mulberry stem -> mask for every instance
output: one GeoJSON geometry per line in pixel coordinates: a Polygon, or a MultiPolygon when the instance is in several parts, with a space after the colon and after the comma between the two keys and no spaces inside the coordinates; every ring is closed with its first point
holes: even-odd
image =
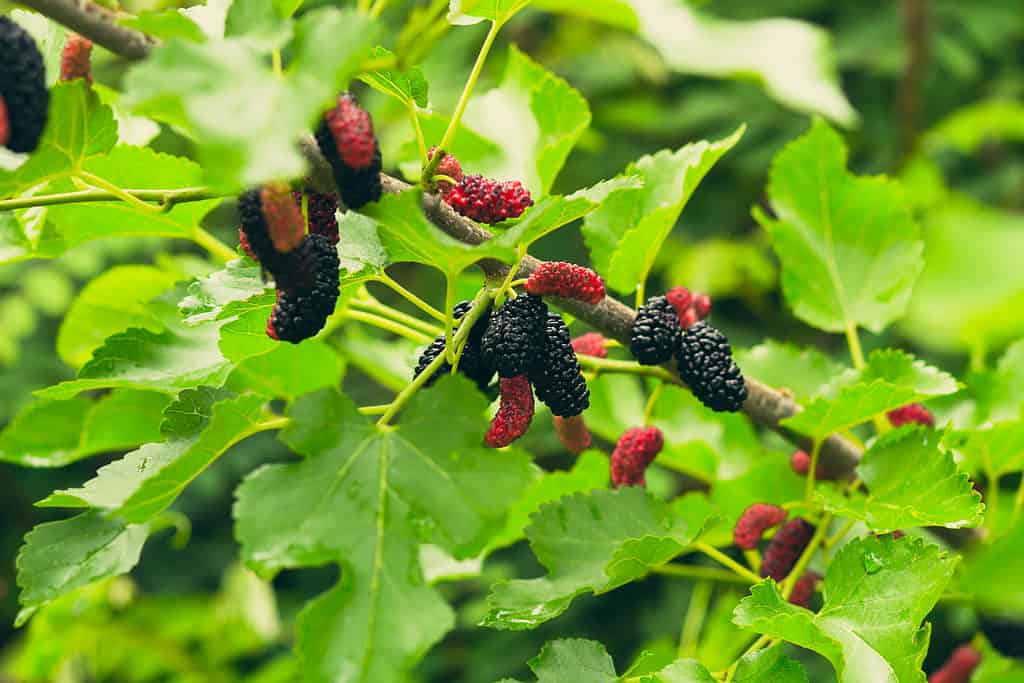
{"type": "Polygon", "coordinates": [[[94,187],[105,190],[125,202],[143,211],[154,213],[158,213],[163,211],[162,207],[149,204],[124,190],[116,185],[100,177],[88,172],[80,171],[75,176],[85,183],[94,187]]]}
{"type": "Polygon", "coordinates": [[[725,583],[732,583],[746,585],[752,584],[747,578],[739,576],[733,572],[715,567],[710,567],[698,565],[691,565],[676,563],[669,563],[651,567],[650,572],[655,574],[725,583]]]}
{"type": "Polygon", "coordinates": [[[701,580],[696,582],[691,593],[689,602],[681,631],[677,654],[679,658],[696,655],[698,641],[707,612],[712,592],[713,584],[707,580],[701,580]]]}
{"type": "Polygon", "coordinates": [[[239,257],[237,252],[225,244],[203,228],[197,226],[193,230],[192,241],[203,248],[213,256],[224,263],[231,261],[239,257]]]}
{"type": "Polygon", "coordinates": [[[343,312],[344,318],[369,324],[420,344],[430,343],[431,338],[402,324],[375,314],[358,310],[348,309],[343,312]]]}
{"type": "Polygon", "coordinates": [[[749,569],[740,564],[727,555],[723,553],[716,548],[704,542],[697,542],[693,544],[694,548],[715,560],[730,569],[739,576],[748,580],[752,583],[759,583],[763,579],[755,574],[749,569]]]}
{"type": "Polygon", "coordinates": [[[392,319],[424,334],[436,337],[442,330],[434,325],[386,305],[374,299],[353,299],[348,305],[392,319]]]}
{"type": "Polygon", "coordinates": [[[597,358],[592,356],[579,355],[578,360],[582,367],[589,369],[618,374],[634,374],[640,376],[652,377],[673,384],[682,385],[681,381],[666,370],[659,366],[646,366],[630,361],[597,358]]]}
{"type": "Polygon", "coordinates": [[[665,385],[665,381],[660,381],[652,391],[646,403],[643,415],[643,423],[645,426],[649,426],[652,416],[654,408],[662,392],[665,385]]]}
{"type": "Polygon", "coordinates": [[[825,535],[833,518],[832,513],[827,513],[820,521],[813,536],[807,546],[783,583],[782,588],[783,598],[788,601],[799,577],[803,575],[814,554],[825,539],[825,535]]]}
{"type": "Polygon", "coordinates": [[[119,194],[104,190],[93,189],[31,196],[0,200],[0,211],[4,211],[42,206],[94,202],[124,201],[122,193],[140,200],[158,202],[158,206],[154,207],[165,211],[175,204],[218,198],[226,196],[202,186],[170,190],[150,189],[121,189],[119,194]]]}
{"type": "Polygon", "coordinates": [[[388,287],[411,303],[426,314],[438,321],[443,323],[447,319],[444,313],[438,310],[391,278],[385,271],[374,279],[374,280],[388,287]]]}
{"type": "Polygon", "coordinates": [[[805,498],[809,501],[813,498],[817,469],[820,456],[822,441],[818,439],[814,441],[810,457],[810,461],[808,471],[806,477],[806,485],[805,498]]]}
{"type": "MultiPolygon", "coordinates": [[[[859,370],[864,368],[866,364],[860,341],[856,323],[850,321],[846,326],[844,331],[851,356],[855,368],[859,370]]],[[[873,417],[872,420],[876,431],[879,435],[888,431],[890,426],[885,417],[879,415],[873,417]]]]}
{"type": "Polygon", "coordinates": [[[415,102],[409,104],[409,112],[412,124],[420,152],[421,158],[424,165],[429,162],[428,150],[426,146],[423,132],[419,121],[417,108],[415,102]]]}

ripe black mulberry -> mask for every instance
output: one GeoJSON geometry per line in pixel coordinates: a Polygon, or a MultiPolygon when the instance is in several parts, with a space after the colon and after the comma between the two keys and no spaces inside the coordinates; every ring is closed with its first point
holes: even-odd
{"type": "MultiPolygon", "coordinates": [[[[481,350],[481,338],[487,328],[489,320],[489,312],[485,312],[475,323],[466,340],[458,365],[459,372],[474,381],[481,390],[485,390],[495,375],[495,367],[485,360],[481,350]]],[[[440,355],[445,352],[445,335],[441,334],[421,353],[414,371],[414,377],[419,375],[440,355]]],[[[447,361],[426,381],[425,386],[430,386],[440,377],[451,372],[451,366],[447,361]]],[[[471,301],[462,301],[454,307],[453,313],[456,318],[464,317],[471,307],[471,301]]]]}
{"type": "Polygon", "coordinates": [[[656,365],[669,361],[678,348],[680,335],[680,322],[675,310],[665,296],[654,296],[638,309],[631,333],[631,352],[639,363],[645,365],[656,365]]]}
{"type": "Polygon", "coordinates": [[[680,376],[687,383],[694,394],[704,405],[715,411],[738,412],[748,395],[744,379],[740,370],[733,360],[730,346],[724,334],[702,321],[690,327],[680,338],[677,358],[680,376]]]}
{"type": "Polygon", "coordinates": [[[10,18],[0,16],[0,144],[15,152],[29,153],[35,150],[45,128],[48,116],[49,94],[46,85],[44,60],[32,37],[10,18]]]}
{"type": "Polygon", "coordinates": [[[490,322],[482,337],[481,343],[484,357],[495,367],[500,377],[506,378],[513,377],[526,373],[530,368],[532,362],[543,352],[547,311],[547,307],[541,298],[530,295],[525,295],[506,301],[491,317],[490,322]]]}
{"type": "Polygon", "coordinates": [[[534,358],[529,371],[529,376],[539,400],[546,404],[554,416],[565,418],[578,415],[589,406],[589,389],[581,371],[577,357],[573,349],[569,332],[561,316],[555,313],[548,312],[546,318],[543,347],[542,351],[534,358]]]}
{"type": "Polygon", "coordinates": [[[327,319],[334,311],[339,291],[339,261],[336,249],[327,237],[320,235],[307,235],[300,246],[289,255],[290,271],[286,273],[276,274],[278,299],[268,323],[267,333],[271,338],[296,343],[313,336],[322,329],[327,319]]]}

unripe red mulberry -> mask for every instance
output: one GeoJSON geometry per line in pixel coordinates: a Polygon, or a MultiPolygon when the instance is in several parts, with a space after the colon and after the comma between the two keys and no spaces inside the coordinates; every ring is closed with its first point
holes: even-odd
{"type": "Polygon", "coordinates": [[[28,153],[35,150],[45,128],[48,116],[49,92],[46,86],[44,60],[33,38],[23,29],[8,17],[0,16],[0,115],[0,142],[13,152],[28,153]]]}
{"type": "Polygon", "coordinates": [[[613,487],[628,486],[645,486],[645,471],[663,448],[663,439],[661,431],[655,427],[637,428],[627,429],[619,439],[610,461],[611,479],[613,487]]]}
{"type": "Polygon", "coordinates": [[[357,209],[369,202],[379,200],[382,190],[380,178],[381,164],[380,149],[373,132],[369,114],[361,109],[349,93],[340,95],[337,106],[326,113],[315,135],[321,153],[331,166],[335,182],[342,200],[348,208],[357,209]]]}
{"type": "Polygon", "coordinates": [[[724,333],[702,322],[692,326],[680,337],[677,353],[679,374],[702,404],[715,411],[738,412],[748,395],[745,381],[739,368],[733,360],[730,346],[724,333]]]}
{"type": "MultiPolygon", "coordinates": [[[[803,450],[797,450],[791,455],[790,462],[791,469],[797,474],[805,477],[809,471],[811,458],[809,454],[803,450]]],[[[823,465],[819,462],[816,471],[816,478],[823,478],[825,471],[823,465]]]]}
{"type": "Polygon", "coordinates": [[[802,518],[794,518],[778,529],[772,537],[765,550],[760,572],[762,577],[770,577],[779,583],[786,578],[813,537],[815,529],[812,525],[802,518]]]}
{"type": "Polygon", "coordinates": [[[693,302],[693,294],[685,287],[673,287],[666,291],[665,295],[666,299],[672,306],[676,312],[678,317],[682,317],[684,311],[688,310],[691,306],[693,302]]]}
{"type": "Polygon", "coordinates": [[[955,650],[941,668],[929,676],[928,683],[969,683],[974,670],[979,666],[982,656],[980,652],[970,645],[962,645],[955,650]]]}
{"type": "Polygon", "coordinates": [[[486,445],[494,448],[506,446],[525,434],[529,427],[534,413],[534,402],[531,384],[525,375],[501,379],[499,384],[500,406],[492,421],[491,427],[485,438],[486,445]]]}
{"type": "Polygon", "coordinates": [[[733,535],[734,544],[741,549],[752,550],[757,547],[763,534],[766,530],[783,522],[787,516],[787,512],[782,508],[775,505],[763,503],[755,503],[745,509],[735,525],[733,535]]]}
{"type": "Polygon", "coordinates": [[[699,320],[703,320],[709,316],[712,308],[712,302],[710,297],[704,294],[698,294],[694,296],[693,303],[693,308],[699,320]]]}
{"type": "MultiPolygon", "coordinates": [[[[451,153],[446,153],[444,157],[439,163],[436,170],[436,174],[446,176],[458,183],[463,177],[463,172],[460,164],[457,158],[451,153]]],[[[452,189],[456,185],[446,180],[439,180],[436,184],[437,189],[443,194],[452,189]]],[[[437,150],[437,146],[432,146],[428,153],[428,158],[432,160],[437,150]]]]}
{"type": "Polygon", "coordinates": [[[913,423],[933,427],[935,424],[933,415],[921,403],[912,403],[887,412],[887,416],[891,424],[895,427],[913,423]]]}
{"type": "Polygon", "coordinates": [[[92,41],[77,34],[69,33],[62,52],[60,80],[69,81],[81,78],[85,79],[88,83],[92,84],[91,65],[91,53],[93,45],[92,41]]]}
{"type": "Polygon", "coordinates": [[[592,443],[592,438],[582,415],[577,415],[570,417],[564,417],[554,416],[553,421],[555,432],[561,444],[571,453],[578,454],[590,447],[592,443]]]}
{"type": "Polygon", "coordinates": [[[631,352],[641,365],[657,365],[668,361],[677,350],[680,336],[680,322],[677,314],[665,296],[655,296],[648,299],[646,303],[638,309],[631,331],[631,352]]]}
{"type": "Polygon", "coordinates": [[[821,579],[820,575],[812,571],[805,571],[797,580],[794,584],[789,600],[791,604],[797,605],[809,609],[810,601],[815,592],[817,582],[821,579]]]}
{"type": "Polygon", "coordinates": [[[540,296],[555,296],[582,301],[593,305],[598,303],[605,298],[605,286],[600,276],[589,268],[565,262],[542,262],[530,276],[525,285],[526,292],[540,296]]]}
{"type": "Polygon", "coordinates": [[[260,191],[260,201],[262,213],[266,222],[268,234],[275,251],[279,253],[288,253],[300,245],[305,235],[305,227],[301,210],[294,200],[290,191],[286,185],[278,183],[270,183],[262,187],[260,191]]]}
{"type": "Polygon", "coordinates": [[[589,332],[572,339],[572,348],[577,355],[584,355],[599,358],[605,358],[609,355],[606,346],[607,339],[602,334],[595,332],[589,332]]]}
{"type": "Polygon", "coordinates": [[[443,199],[459,214],[486,224],[495,224],[511,218],[519,217],[527,208],[533,205],[533,201],[528,190],[518,181],[509,181],[501,182],[489,179],[479,175],[464,175],[457,184],[443,195],[443,199]]]}

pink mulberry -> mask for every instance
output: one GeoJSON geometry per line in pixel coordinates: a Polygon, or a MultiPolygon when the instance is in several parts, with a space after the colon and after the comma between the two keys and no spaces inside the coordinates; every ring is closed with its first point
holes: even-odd
{"type": "Polygon", "coordinates": [[[754,550],[759,543],[764,532],[768,529],[778,525],[786,519],[788,513],[782,508],[774,505],[763,503],[755,503],[744,510],[734,528],[733,536],[734,544],[738,547],[745,550],[754,550]]]}
{"type": "Polygon", "coordinates": [[[929,676],[928,683],[968,683],[974,671],[981,662],[981,653],[970,645],[962,645],[956,649],[942,667],[929,676]]]}
{"type": "Polygon", "coordinates": [[[591,304],[596,304],[605,298],[605,286],[601,278],[592,269],[566,262],[544,262],[531,274],[525,285],[526,292],[540,296],[555,296],[582,301],[591,304]]]}
{"type": "Polygon", "coordinates": [[[661,450],[663,446],[663,435],[657,427],[638,428],[627,429],[619,439],[611,458],[611,480],[614,488],[625,485],[630,486],[646,486],[644,472],[661,450]]]}
{"type": "MultiPolygon", "coordinates": [[[[454,155],[447,153],[439,163],[436,170],[437,174],[446,176],[458,183],[463,177],[463,172],[460,164],[458,160],[454,155]]],[[[441,193],[446,193],[452,189],[455,185],[445,180],[441,180],[436,183],[437,188],[441,193]]],[[[428,155],[429,159],[433,159],[437,147],[435,146],[430,148],[428,155]]]]}
{"type": "Polygon", "coordinates": [[[594,332],[589,332],[572,339],[572,347],[577,355],[584,355],[599,358],[606,358],[608,354],[605,344],[607,340],[602,334],[594,332]]]}
{"type": "Polygon", "coordinates": [[[815,591],[816,585],[821,578],[816,572],[810,571],[805,571],[795,583],[789,599],[790,603],[801,607],[808,608],[815,591]]]}
{"type": "Polygon", "coordinates": [[[778,529],[772,537],[765,551],[761,567],[761,577],[770,577],[779,582],[786,578],[813,537],[815,529],[812,525],[802,518],[794,518],[778,529]]]}
{"type": "Polygon", "coordinates": [[[895,427],[899,427],[906,424],[914,423],[931,427],[935,425],[934,418],[930,411],[919,403],[912,403],[890,411],[886,414],[890,422],[895,427]]]}
{"type": "Polygon", "coordinates": [[[60,80],[65,81],[71,81],[82,77],[90,84],[92,83],[91,66],[91,53],[93,45],[92,41],[79,35],[72,33],[67,37],[62,54],[60,80]]]}
{"type": "Polygon", "coordinates": [[[459,214],[486,224],[495,224],[511,218],[519,217],[527,208],[533,205],[533,201],[528,190],[518,181],[510,181],[500,182],[477,175],[464,175],[457,185],[444,194],[444,200],[459,214]]]}
{"type": "Polygon", "coordinates": [[[555,416],[553,418],[554,429],[559,440],[566,449],[572,453],[579,454],[591,446],[592,438],[581,414],[566,418],[555,416]]]}
{"type": "Polygon", "coordinates": [[[525,434],[529,427],[534,413],[534,402],[531,384],[524,374],[509,378],[502,378],[499,385],[500,399],[500,407],[492,421],[492,425],[485,438],[486,445],[494,448],[506,446],[525,434]]]}

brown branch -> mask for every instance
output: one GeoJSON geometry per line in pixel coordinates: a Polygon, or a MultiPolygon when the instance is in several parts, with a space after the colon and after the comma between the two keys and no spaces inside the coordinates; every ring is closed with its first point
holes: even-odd
{"type": "Polygon", "coordinates": [[[902,5],[904,39],[907,56],[897,101],[897,107],[899,116],[901,153],[905,160],[914,150],[918,137],[923,84],[929,57],[929,0],[903,0],[902,5]]]}
{"type": "Polygon", "coordinates": [[[119,25],[115,13],[88,0],[17,0],[20,4],[54,20],[116,54],[132,59],[141,59],[148,55],[158,41],[143,33],[119,25]]]}

